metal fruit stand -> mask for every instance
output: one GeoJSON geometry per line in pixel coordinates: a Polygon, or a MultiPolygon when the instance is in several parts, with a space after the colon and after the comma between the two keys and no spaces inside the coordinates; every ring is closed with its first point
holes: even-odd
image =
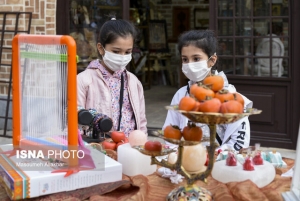
{"type": "Polygon", "coordinates": [[[178,174],[180,174],[185,177],[186,181],[187,181],[185,186],[181,186],[171,191],[167,197],[168,201],[181,199],[188,200],[199,200],[204,201],[213,200],[212,194],[207,190],[194,184],[198,180],[206,182],[206,178],[210,175],[214,165],[215,159],[215,149],[219,146],[215,143],[216,135],[216,128],[217,124],[226,124],[235,122],[244,117],[256,114],[259,114],[263,111],[252,108],[249,109],[245,112],[240,114],[236,113],[205,113],[192,111],[188,111],[178,110],[178,106],[166,106],[166,109],[174,111],[180,113],[185,116],[191,121],[197,123],[204,123],[208,125],[210,129],[210,138],[209,136],[210,145],[206,147],[209,159],[209,164],[208,162],[207,169],[203,172],[193,174],[186,171],[182,164],[182,159],[184,146],[190,146],[198,144],[202,142],[178,140],[166,138],[160,133],[156,133],[157,137],[161,138],[170,143],[178,145],[178,154],[177,161],[173,164],[171,164],[165,160],[160,161],[155,157],[167,155],[175,150],[171,149],[164,149],[160,152],[156,152],[150,151],[145,150],[143,146],[138,146],[134,147],[143,154],[151,156],[151,164],[156,164],[160,166],[168,168],[172,170],[176,170],[178,174]]]}

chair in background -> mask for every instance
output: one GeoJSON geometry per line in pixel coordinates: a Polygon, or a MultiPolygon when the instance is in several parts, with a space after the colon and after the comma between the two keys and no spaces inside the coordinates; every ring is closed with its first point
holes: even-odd
{"type": "Polygon", "coordinates": [[[145,70],[147,61],[148,53],[149,52],[143,52],[139,50],[140,51],[134,51],[132,55],[132,60],[130,64],[130,71],[136,75],[141,81],[143,85],[144,86],[148,86],[149,90],[151,86],[151,85],[150,81],[149,83],[150,76],[149,74],[146,82],[146,75],[145,70]]]}
{"type": "MultiPolygon", "coordinates": [[[[170,61],[171,61],[171,54],[169,53],[150,53],[148,57],[148,62],[147,66],[151,68],[145,68],[146,71],[151,71],[151,74],[155,75],[157,79],[161,78],[160,83],[161,81],[163,85],[167,85],[167,80],[172,87],[174,83],[173,73],[174,74],[172,69],[170,61]]],[[[152,83],[153,75],[150,79],[151,84],[152,83]]]]}

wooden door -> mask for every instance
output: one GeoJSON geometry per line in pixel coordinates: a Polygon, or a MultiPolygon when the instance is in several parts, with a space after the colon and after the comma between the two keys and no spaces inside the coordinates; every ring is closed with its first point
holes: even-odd
{"type": "Polygon", "coordinates": [[[130,0],[103,1],[85,0],[87,1],[81,0],[56,0],[57,7],[56,12],[56,33],[59,35],[67,35],[71,32],[75,30],[81,33],[83,28],[94,29],[98,31],[101,27],[103,23],[109,19],[111,15],[115,15],[118,18],[129,20],[129,4],[130,0]],[[78,13],[87,11],[87,16],[90,16],[88,21],[90,24],[86,23],[82,23],[85,25],[74,27],[73,24],[72,14],[74,19],[74,13],[72,13],[72,6],[74,10],[78,13]],[[84,6],[87,10],[81,11],[84,6]],[[75,10],[74,5],[76,8],[75,10]]]}
{"type": "Polygon", "coordinates": [[[216,10],[211,9],[210,14],[211,18],[216,19],[210,21],[210,28],[215,30],[219,41],[218,62],[216,66],[218,70],[226,73],[230,83],[236,86],[237,91],[248,97],[254,103],[253,107],[264,111],[259,115],[254,115],[250,117],[251,129],[251,146],[258,142],[265,147],[278,147],[291,149],[295,149],[296,145],[299,122],[300,106],[299,107],[300,100],[298,87],[300,83],[299,56],[300,48],[299,39],[300,30],[294,19],[300,19],[299,9],[300,2],[284,0],[282,4],[270,3],[266,1],[216,1],[210,1],[210,7],[217,8],[216,10]]]}

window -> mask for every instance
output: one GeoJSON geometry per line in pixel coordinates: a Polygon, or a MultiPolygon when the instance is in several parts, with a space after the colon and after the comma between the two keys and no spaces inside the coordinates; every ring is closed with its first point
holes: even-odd
{"type": "Polygon", "coordinates": [[[272,0],[268,1],[256,0],[217,0],[217,33],[219,44],[219,55],[218,70],[222,70],[227,74],[250,76],[278,77],[282,78],[290,76],[289,53],[289,4],[288,0],[272,0]]]}
{"type": "Polygon", "coordinates": [[[122,2],[124,1],[118,0],[70,0],[69,11],[69,20],[70,18],[69,27],[69,35],[75,39],[77,46],[77,54],[80,59],[79,67],[81,64],[86,65],[85,62],[88,62],[98,57],[98,52],[96,48],[97,38],[98,33],[103,23],[110,19],[112,15],[119,19],[119,18],[123,18],[123,7],[122,2]]]}

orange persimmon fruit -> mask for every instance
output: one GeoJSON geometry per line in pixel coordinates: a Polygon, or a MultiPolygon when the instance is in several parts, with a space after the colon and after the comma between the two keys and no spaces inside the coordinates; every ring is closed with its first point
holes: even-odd
{"type": "Polygon", "coordinates": [[[179,108],[179,110],[191,111],[194,110],[194,109],[196,105],[196,100],[194,98],[187,96],[183,97],[180,101],[178,106],[179,108]]]}
{"type": "Polygon", "coordinates": [[[196,101],[196,104],[193,110],[194,111],[199,111],[199,110],[201,103],[202,102],[196,101]]]}
{"type": "Polygon", "coordinates": [[[202,129],[199,127],[195,125],[197,124],[190,122],[189,122],[187,126],[185,126],[182,132],[183,136],[183,138],[187,141],[200,141],[202,138],[202,129]]]}
{"type": "Polygon", "coordinates": [[[195,97],[198,101],[203,101],[207,99],[207,97],[209,97],[214,98],[215,94],[214,91],[207,87],[203,85],[193,84],[190,89],[190,94],[195,97]]]}
{"type": "Polygon", "coordinates": [[[244,100],[242,96],[242,95],[237,92],[235,93],[233,93],[234,99],[235,100],[236,100],[242,104],[244,107],[244,100]]]}
{"type": "Polygon", "coordinates": [[[220,100],[216,98],[214,98],[206,100],[200,104],[199,111],[202,112],[219,112],[221,105],[222,104],[220,100]]]}
{"type": "Polygon", "coordinates": [[[236,100],[232,100],[222,103],[220,109],[220,113],[243,113],[243,105],[239,102],[236,100]]]}
{"type": "Polygon", "coordinates": [[[234,95],[227,90],[226,89],[222,89],[215,93],[215,98],[218,98],[221,102],[222,103],[226,101],[232,100],[234,99],[234,95]]]}
{"type": "Polygon", "coordinates": [[[208,86],[215,92],[219,91],[219,90],[223,89],[224,85],[224,80],[222,76],[218,75],[213,75],[206,77],[203,81],[202,80],[203,84],[208,86]]]}
{"type": "Polygon", "coordinates": [[[164,132],[164,137],[173,139],[180,140],[182,136],[182,135],[181,131],[179,127],[175,125],[169,125],[165,127],[164,132]]]}

